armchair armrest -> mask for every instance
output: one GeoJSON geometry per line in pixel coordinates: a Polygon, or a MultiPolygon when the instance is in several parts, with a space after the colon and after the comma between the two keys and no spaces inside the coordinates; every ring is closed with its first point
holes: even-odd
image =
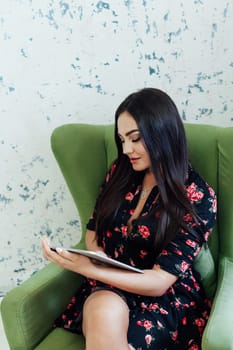
{"type": "Polygon", "coordinates": [[[232,311],[233,307],[233,299],[232,295],[233,291],[233,261],[226,257],[223,257],[221,260],[219,265],[217,290],[215,295],[211,312],[208,322],[203,335],[202,342],[202,350],[225,350],[233,348],[233,315],[232,311]]]}
{"type": "Polygon", "coordinates": [[[32,350],[50,331],[54,321],[66,306],[68,299],[72,296],[79,286],[82,280],[81,276],[66,270],[62,270],[54,264],[50,263],[22,284],[9,292],[3,299],[1,305],[1,310],[3,322],[10,347],[13,350],[32,350]]]}

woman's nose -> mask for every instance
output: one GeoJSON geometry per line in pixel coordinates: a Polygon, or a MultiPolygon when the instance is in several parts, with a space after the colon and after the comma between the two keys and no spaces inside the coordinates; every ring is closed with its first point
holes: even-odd
{"type": "Polygon", "coordinates": [[[129,154],[133,152],[133,150],[132,143],[130,142],[125,141],[123,144],[123,153],[125,154],[129,154]]]}

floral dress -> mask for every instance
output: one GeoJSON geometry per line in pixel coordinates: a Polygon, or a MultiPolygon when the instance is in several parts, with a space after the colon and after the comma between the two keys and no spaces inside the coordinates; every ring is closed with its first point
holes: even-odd
{"type": "MultiPolygon", "coordinates": [[[[189,214],[185,215],[184,220],[187,224],[192,226],[197,234],[194,235],[181,228],[175,237],[156,258],[153,252],[153,244],[159,218],[159,209],[153,217],[148,218],[147,214],[158,205],[158,201],[154,202],[158,192],[158,187],[154,187],[149,195],[144,206],[140,217],[132,222],[132,229],[129,234],[127,228],[129,219],[133,214],[140,196],[141,185],[132,184],[132,188],[126,193],[124,201],[112,225],[105,233],[102,244],[105,252],[108,256],[141,269],[151,269],[155,263],[162,269],[178,277],[175,283],[168,289],[164,295],[157,297],[139,295],[123,291],[95,280],[85,278],[80,288],[70,301],[66,309],[55,322],[55,326],[63,328],[75,333],[81,333],[82,313],[83,304],[88,296],[93,292],[100,289],[110,289],[120,295],[128,305],[130,312],[129,317],[128,342],[137,350],[165,350],[180,349],[197,350],[201,349],[201,337],[210,313],[210,300],[207,299],[202,285],[200,276],[193,266],[194,259],[200,250],[202,245],[208,238],[216,220],[216,197],[212,188],[190,167],[186,183],[187,196],[193,205],[199,219],[198,228],[189,214]]],[[[86,226],[90,230],[95,230],[96,209],[86,226]]],[[[105,181],[108,182],[110,175],[114,168],[108,173],[105,181]]]]}

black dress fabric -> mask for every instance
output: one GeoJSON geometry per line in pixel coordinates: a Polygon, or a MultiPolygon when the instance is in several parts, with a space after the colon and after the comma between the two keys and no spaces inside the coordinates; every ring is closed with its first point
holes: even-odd
{"type": "MultiPolygon", "coordinates": [[[[82,286],[71,299],[66,309],[55,322],[55,326],[77,333],[81,333],[82,311],[83,305],[86,299],[90,294],[99,289],[109,289],[121,295],[129,307],[130,313],[130,319],[128,333],[128,342],[137,350],[165,350],[180,349],[197,350],[201,349],[201,337],[210,313],[211,303],[206,297],[199,274],[193,268],[194,259],[200,250],[202,245],[208,238],[216,220],[216,197],[213,189],[190,167],[186,182],[186,189],[187,195],[199,217],[199,224],[195,223],[189,214],[185,215],[184,220],[187,225],[191,226],[196,233],[193,234],[181,228],[176,236],[158,256],[154,257],[153,244],[157,229],[160,212],[157,198],[158,190],[156,185],[152,190],[143,208],[140,218],[132,221],[132,230],[128,233],[128,221],[133,214],[139,200],[141,188],[140,184],[134,185],[125,195],[125,199],[112,224],[105,233],[102,243],[105,253],[110,257],[141,269],[151,269],[155,264],[160,268],[178,277],[177,281],[160,297],[151,297],[133,294],[102,283],[98,281],[84,278],[82,286]],[[148,216],[152,208],[157,212],[152,216],[148,216]]],[[[88,230],[95,230],[96,208],[87,225],[88,230]]],[[[115,165],[113,165],[106,177],[105,183],[109,181],[109,177],[114,170],[115,165]]]]}

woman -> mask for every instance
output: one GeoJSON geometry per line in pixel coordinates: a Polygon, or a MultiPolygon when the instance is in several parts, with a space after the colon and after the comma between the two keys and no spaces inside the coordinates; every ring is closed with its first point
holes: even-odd
{"type": "Polygon", "coordinates": [[[195,270],[193,266],[194,259],[207,239],[215,223],[216,217],[216,198],[213,190],[194,170],[188,161],[187,148],[184,128],[175,104],[167,94],[157,89],[146,88],[128,96],[117,109],[115,117],[115,140],[118,150],[118,156],[108,172],[96,203],[94,212],[87,225],[86,242],[87,249],[99,252],[120,261],[145,270],[142,274],[94,264],[86,257],[58,249],[57,253],[51,251],[46,240],[43,240],[44,257],[62,267],[86,276],[81,288],[71,300],[67,308],[55,324],[73,332],[83,332],[86,339],[86,350],[107,350],[149,349],[153,350],[172,349],[201,349],[201,337],[210,312],[210,301],[206,298],[199,274],[195,270]]]}

